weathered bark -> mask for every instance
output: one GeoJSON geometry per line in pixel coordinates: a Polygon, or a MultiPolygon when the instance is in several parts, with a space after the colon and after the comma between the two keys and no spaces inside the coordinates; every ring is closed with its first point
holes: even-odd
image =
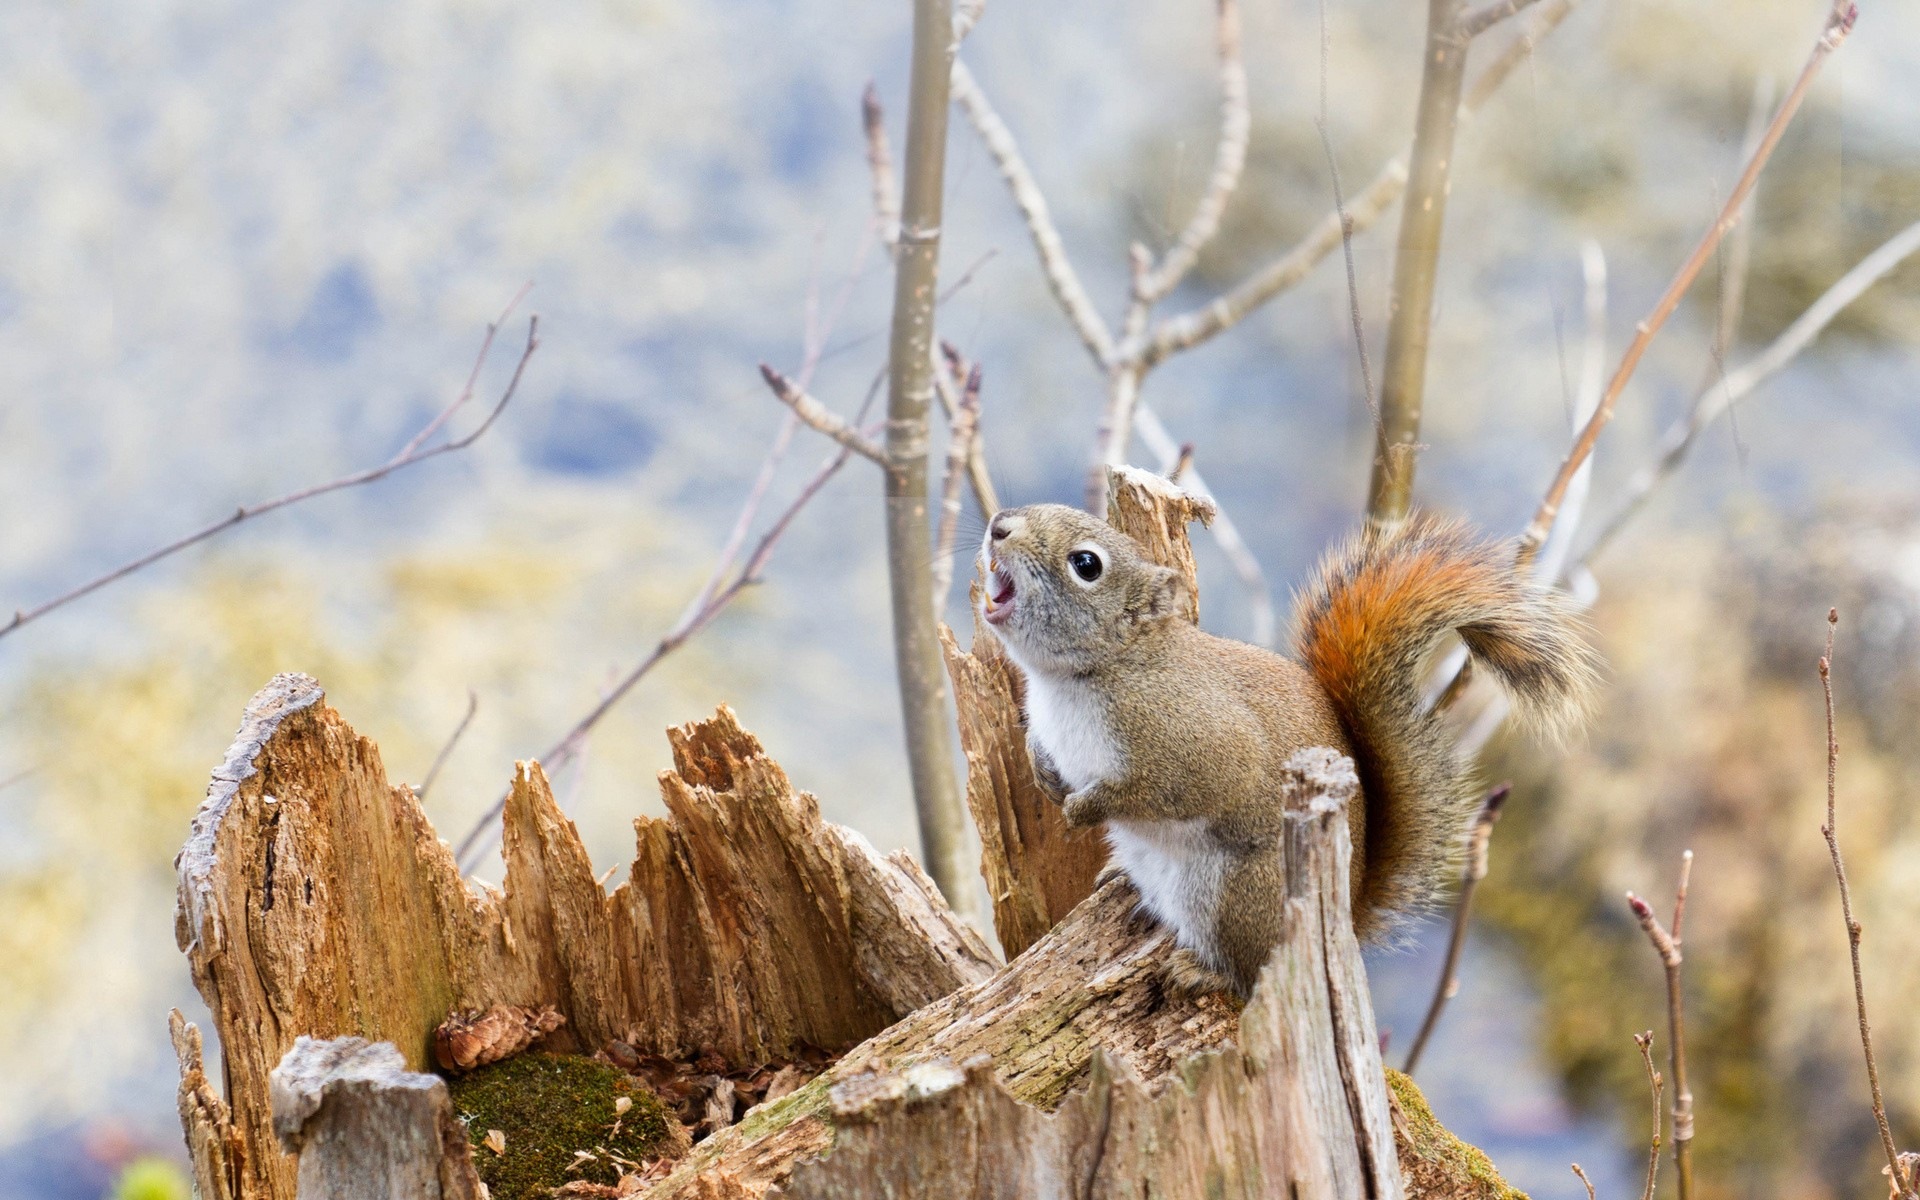
{"type": "MultiPolygon", "coordinates": [[[[967,801],[982,842],[982,872],[988,886],[996,931],[1008,958],[1021,954],[1090,894],[1107,852],[1097,832],[1069,827],[1059,814],[1059,807],[1036,781],[1024,731],[1021,678],[989,628],[978,619],[978,595],[972,649],[961,652],[951,630],[943,630],[942,640],[959,716],[961,744],[968,764],[967,801]]],[[[1153,560],[1181,571],[1187,583],[1187,618],[1198,622],[1198,590],[1187,528],[1193,520],[1210,521],[1213,505],[1147,472],[1121,466],[1107,469],[1107,520],[1140,543],[1153,560]]]]}
{"type": "Polygon", "coordinates": [[[445,1083],[436,1075],[407,1072],[402,1054],[390,1043],[369,1043],[357,1037],[323,1041],[301,1036],[270,1076],[274,1128],[282,1149],[298,1159],[298,1189],[301,1200],[477,1200],[483,1192],[471,1159],[467,1137],[454,1113],[445,1083]]]}
{"type": "Polygon", "coordinates": [[[215,1112],[197,1110],[187,1129],[209,1148],[201,1187],[215,1196],[213,1174],[232,1173],[231,1195],[292,1200],[292,1161],[273,1151],[265,1081],[297,1036],[357,1036],[396,1043],[412,1068],[430,1064],[432,1030],[452,1012],[510,1005],[556,1008],[567,1021],[545,1044],[593,1051],[612,1038],[671,1056],[710,1046],[735,1065],[769,1061],[804,1043],[832,1047],[858,1042],[996,966],[988,947],[944,906],[926,876],[903,854],[884,860],[859,835],[828,823],[724,707],[714,718],[670,731],[677,768],[660,776],[670,818],[636,820],[638,851],[627,881],[608,896],[536,764],[520,764],[505,815],[505,889],[470,890],[408,789],[387,784],[376,749],[327,708],[313,679],[285,674],[256,697],[181,854],[177,934],[220,1037],[231,1127],[240,1149],[223,1159],[212,1153],[215,1112]]]}
{"type": "Polygon", "coordinates": [[[215,1092],[204,1073],[200,1032],[175,1009],[169,1014],[170,1032],[181,1075],[176,1097],[199,1200],[236,1200],[244,1194],[242,1163],[248,1149],[232,1121],[228,1106],[215,1092]]]}

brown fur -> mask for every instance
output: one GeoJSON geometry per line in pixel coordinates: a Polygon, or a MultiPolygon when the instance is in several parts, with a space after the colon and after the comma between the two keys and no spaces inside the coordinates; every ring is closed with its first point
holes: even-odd
{"type": "Polygon", "coordinates": [[[1078,510],[1043,504],[996,514],[984,549],[991,594],[1010,582],[1013,598],[988,617],[1027,677],[1030,735],[1042,779],[1062,792],[1065,817],[1078,826],[1108,822],[1118,857],[1134,845],[1143,903],[1184,934],[1174,980],[1184,987],[1227,986],[1246,994],[1279,937],[1282,820],[1276,782],[1283,764],[1300,749],[1326,745],[1353,756],[1362,782],[1362,803],[1352,814],[1355,926],[1363,938],[1378,938],[1431,897],[1471,815],[1470,779],[1438,718],[1423,711],[1421,670],[1438,637],[1457,629],[1477,661],[1508,685],[1524,715],[1549,728],[1576,721],[1595,678],[1594,660],[1570,608],[1558,596],[1515,577],[1505,550],[1474,541],[1460,525],[1419,516],[1393,536],[1360,536],[1329,556],[1296,603],[1301,662],[1199,630],[1181,616],[1179,575],[1147,559],[1132,540],[1078,510]],[[1090,585],[1070,574],[1068,554],[1091,545],[1103,557],[1103,575],[1090,585]],[[1184,875],[1164,864],[1201,864],[1184,875]]]}

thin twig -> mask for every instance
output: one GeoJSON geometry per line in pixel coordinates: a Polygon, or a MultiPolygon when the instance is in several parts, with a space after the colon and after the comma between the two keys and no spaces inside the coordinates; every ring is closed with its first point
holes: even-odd
{"type": "MultiPolygon", "coordinates": [[[[1259,561],[1197,466],[1189,465],[1179,473],[1179,485],[1185,490],[1214,502],[1215,513],[1209,532],[1248,592],[1251,615],[1250,640],[1257,645],[1273,647],[1277,634],[1277,623],[1272,588],[1259,561]]],[[[1136,424],[1143,443],[1161,461],[1163,474],[1181,459],[1182,443],[1177,443],[1150,405],[1140,404],[1136,411],[1136,424]]]]}
{"type": "Polygon", "coordinates": [[[1647,317],[1639,323],[1634,337],[1604,392],[1600,404],[1563,463],[1522,537],[1517,558],[1522,567],[1529,564],[1550,532],[1571,479],[1592,452],[1600,434],[1611,419],[1615,405],[1655,335],[1672,314],[1720,242],[1737,221],[1745,201],[1824,62],[1845,41],[1857,16],[1857,8],[1848,0],[1842,0],[1831,13],[1806,62],[1713,224],[1709,227],[1647,317]]]}
{"type": "Polygon", "coordinates": [[[1590,562],[1633,517],[1660,483],[1675,474],[1705,429],[1803,352],[1846,307],[1920,249],[1920,222],[1916,222],[1889,239],[1840,278],[1758,355],[1698,395],[1689,413],[1670,426],[1661,439],[1660,450],[1653,463],[1639,471],[1626,485],[1624,499],[1580,559],[1590,562]]]}
{"type": "Polygon", "coordinates": [[[1003,177],[1024,220],[1039,257],[1048,286],[1098,366],[1104,370],[1114,357],[1113,339],[1068,258],[1046,200],[1013,135],[987,99],[963,61],[955,60],[952,75],[952,99],[964,111],[1003,177]]]}
{"type": "Polygon", "coordinates": [[[1647,1179],[1642,1200],[1652,1200],[1656,1187],[1663,1116],[1661,1103],[1662,1097],[1662,1077],[1655,1067],[1652,1057],[1653,1034],[1651,1030],[1633,1036],[1644,1062],[1651,1088],[1653,1116],[1649,1155],[1647,1179]]]}
{"type": "Polygon", "coordinates": [[[1150,305],[1165,297],[1184,279],[1218,229],[1223,213],[1242,176],[1251,126],[1247,78],[1243,57],[1240,14],[1237,0],[1217,0],[1216,42],[1220,66],[1220,125],[1213,164],[1207,187],[1184,229],[1159,263],[1144,275],[1134,293],[1150,305]]]}
{"type": "Polygon", "coordinates": [[[1908,1183],[1891,1132],[1880,1083],[1866,1004],[1860,949],[1864,925],[1853,916],[1849,883],[1837,837],[1837,766],[1839,751],[1834,711],[1831,673],[1835,633],[1838,621],[1837,609],[1829,608],[1825,653],[1817,664],[1825,702],[1827,737],[1827,815],[1821,831],[1828,845],[1840,895],[1842,912],[1848,935],[1857,1017],[1872,1098],[1873,1112],[1894,1185],[1903,1200],[1916,1200],[1915,1188],[1908,1183]]]}
{"type": "MultiPolygon", "coordinates": [[[[580,742],[654,667],[712,622],[741,592],[758,583],[776,546],[799,513],[851,457],[853,452],[843,446],[824,462],[760,538],[742,566],[735,572],[731,561],[722,561],[697,595],[707,597],[702,603],[689,607],[643,659],[602,696],[601,700],[535,760],[552,770],[576,753],[580,742]]],[[[459,842],[455,857],[463,873],[470,873],[501,831],[498,822],[508,797],[502,795],[481,814],[459,842]]],[[[884,366],[873,378],[858,415],[863,421],[877,398],[886,377],[884,366]]]]}
{"type": "Polygon", "coordinates": [[[1364,333],[1353,249],[1353,224],[1346,210],[1336,156],[1333,148],[1328,121],[1328,91],[1331,43],[1326,0],[1321,0],[1318,6],[1319,28],[1319,83],[1318,106],[1315,122],[1329,173],[1335,213],[1340,219],[1349,313],[1362,384],[1362,397],[1375,435],[1377,455],[1385,455],[1385,432],[1375,400],[1369,356],[1364,333]]]}
{"type": "Polygon", "coordinates": [[[1473,39],[1533,4],[1536,0],[1492,0],[1461,15],[1457,25],[1458,36],[1464,41],[1473,39]]]}
{"type": "Polygon", "coordinates": [[[413,790],[417,799],[424,799],[437,777],[476,715],[478,702],[477,692],[469,687],[469,702],[463,717],[436,755],[419,786],[413,790]]]}
{"type": "MultiPolygon", "coordinates": [[[[1570,437],[1575,437],[1596,412],[1602,396],[1606,368],[1607,268],[1604,254],[1598,243],[1588,240],[1582,247],[1585,328],[1580,379],[1571,416],[1570,437]]],[[[1534,566],[1535,578],[1547,583],[1556,583],[1570,558],[1591,493],[1592,460],[1587,461],[1574,476],[1553,531],[1534,566]]]]}
{"type": "Polygon", "coordinates": [[[882,109],[876,85],[870,80],[862,95],[862,113],[871,181],[872,205],[882,242],[891,250],[897,243],[899,231],[898,191],[882,109]]]}
{"type": "MultiPolygon", "coordinates": [[[[684,611],[691,612],[704,606],[739,556],[801,421],[797,413],[789,411],[764,457],[747,496],[741,506],[704,589],[691,600],[684,611]]],[[[818,309],[818,273],[809,279],[805,307],[802,359],[792,384],[802,392],[809,388],[815,372],[828,353],[825,342],[844,313],[874,243],[882,219],[876,214],[859,242],[850,265],[831,306],[823,316],[818,309]]]]}
{"type": "MultiPolygon", "coordinates": [[[[1369,228],[1400,199],[1408,183],[1407,157],[1403,154],[1389,161],[1351,201],[1345,218],[1331,210],[1296,244],[1249,277],[1203,307],[1159,322],[1139,352],[1149,367],[1180,351],[1197,345],[1233,327],[1272,298],[1301,282],[1319,263],[1343,244],[1343,231],[1356,234],[1369,228]]],[[[1576,0],[1546,0],[1529,24],[1473,81],[1459,107],[1462,124],[1472,117],[1530,55],[1534,47],[1572,12],[1576,0]]]]}
{"type": "MultiPolygon", "coordinates": [[[[1725,376],[1727,361],[1737,344],[1739,328],[1744,312],[1755,224],[1758,191],[1749,195],[1739,222],[1728,238],[1719,272],[1717,321],[1709,347],[1708,375],[1696,391],[1704,392],[1725,376]]],[[[1772,101],[1773,86],[1771,76],[1763,76],[1756,82],[1751,98],[1748,122],[1741,144],[1738,161],[1745,162],[1752,155],[1764,133],[1772,101]]]]}
{"type": "Polygon", "coordinates": [[[527,291],[523,288],[494,323],[488,326],[465,388],[394,455],[380,465],[251,505],[239,506],[232,514],[155,549],[35,607],[15,611],[10,621],[0,628],[0,638],[61,607],[248,520],[332,492],[376,482],[396,472],[447,453],[467,449],[493,426],[516,392],[528,362],[539,345],[537,315],[529,319],[527,340],[506,386],[484,418],[467,434],[430,446],[424,445],[472,396],[475,382],[498,330],[527,291]]]}
{"type": "Polygon", "coordinates": [[[892,464],[887,451],[828,409],[819,401],[769,364],[761,363],[759,371],[776,397],[790,408],[803,423],[834,440],[847,449],[863,456],[885,469],[891,469],[892,464]]]}
{"type": "Polygon", "coordinates": [[[1596,1193],[1594,1185],[1586,1173],[1577,1162],[1570,1164],[1571,1170],[1585,1185],[1589,1200],[1596,1200],[1596,1193]]]}
{"type": "Polygon", "coordinates": [[[1412,1075],[1447,1003],[1459,991],[1458,966],[1463,951],[1472,901],[1478,886],[1488,873],[1488,852],[1492,829],[1511,790],[1511,784],[1503,783],[1489,791],[1480,807],[1471,830],[1467,860],[1463,870],[1460,890],[1454,909],[1447,948],[1434,994],[1402,1067],[1403,1074],[1412,1075]]]}
{"type": "MultiPolygon", "coordinates": [[[[962,506],[961,488],[976,437],[980,407],[981,369],[977,363],[966,368],[965,381],[949,427],[947,455],[941,492],[941,507],[933,561],[933,596],[937,614],[943,612],[951,585],[954,568],[955,545],[962,506]]],[[[966,364],[957,362],[953,364],[956,371],[966,364]]]]}
{"type": "MultiPolygon", "coordinates": [[[[999,501],[986,463],[983,440],[980,435],[976,416],[975,433],[968,448],[967,479],[983,521],[988,520],[999,510],[999,501]]],[[[936,395],[950,424],[957,418],[962,387],[953,364],[959,361],[959,351],[950,343],[942,342],[940,362],[936,363],[934,374],[936,395]]]]}
{"type": "Polygon", "coordinates": [[[1631,892],[1627,893],[1628,904],[1661,960],[1665,976],[1670,1033],[1669,1058],[1673,1090],[1672,1118],[1673,1148],[1680,1200],[1689,1200],[1692,1194],[1691,1144],[1694,1136],[1693,1099],[1687,1080],[1683,992],[1681,974],[1683,959],[1680,933],[1694,856],[1691,849],[1683,853],[1675,900],[1672,932],[1662,926],[1650,905],[1631,892]]]}

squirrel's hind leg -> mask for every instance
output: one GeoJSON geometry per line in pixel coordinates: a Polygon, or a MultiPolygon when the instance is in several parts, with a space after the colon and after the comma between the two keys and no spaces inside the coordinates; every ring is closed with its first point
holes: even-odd
{"type": "Polygon", "coordinates": [[[1216,913],[1215,940],[1234,989],[1242,998],[1248,997],[1281,938],[1285,889],[1284,868],[1276,846],[1242,858],[1227,872],[1216,913]]]}
{"type": "Polygon", "coordinates": [[[1182,947],[1174,950],[1167,960],[1163,974],[1164,983],[1170,992],[1193,997],[1220,992],[1240,992],[1233,980],[1225,974],[1212,968],[1195,951],[1182,947]]]}

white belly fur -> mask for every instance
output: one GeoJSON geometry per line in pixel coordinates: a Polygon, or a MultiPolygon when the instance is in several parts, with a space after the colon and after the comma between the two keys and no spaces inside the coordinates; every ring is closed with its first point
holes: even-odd
{"type": "Polygon", "coordinates": [[[1123,756],[1108,731],[1105,706],[1089,685],[1074,679],[1053,679],[1028,671],[1026,705],[1029,730],[1036,742],[1043,748],[1060,776],[1076,792],[1119,773],[1123,756]]]}
{"type": "MultiPolygon", "coordinates": [[[[1213,917],[1226,872],[1226,859],[1209,832],[1204,818],[1173,821],[1109,821],[1106,834],[1115,860],[1139,892],[1142,907],[1175,933],[1176,941],[1211,964],[1219,965],[1213,917]]],[[[1026,715],[1030,732],[1069,788],[1078,791],[1117,774],[1123,765],[1121,752],[1108,731],[1104,705],[1088,686],[1074,679],[1056,679],[1027,671],[1026,715]]]]}
{"type": "Polygon", "coordinates": [[[1213,965],[1221,963],[1215,935],[1214,917],[1226,870],[1226,857],[1213,839],[1204,818],[1173,821],[1109,821],[1106,834],[1116,863],[1122,868],[1141,896],[1141,906],[1174,932],[1177,942],[1213,965]]]}

